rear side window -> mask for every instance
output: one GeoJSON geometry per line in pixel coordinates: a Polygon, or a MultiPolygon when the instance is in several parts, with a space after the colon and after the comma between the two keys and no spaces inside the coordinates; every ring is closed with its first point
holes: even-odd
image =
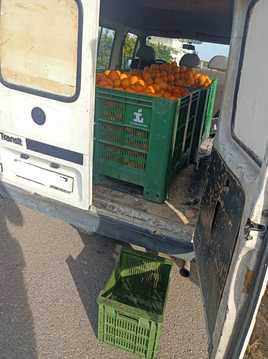
{"type": "Polygon", "coordinates": [[[29,92],[36,92],[41,95],[57,97],[63,99],[69,100],[75,97],[79,91],[79,80],[78,49],[80,45],[79,30],[79,22],[80,12],[78,4],[75,0],[66,0],[62,1],[58,0],[37,0],[33,1],[23,0],[1,0],[1,21],[0,25],[1,37],[0,54],[1,52],[1,81],[9,87],[22,90],[29,92]]]}
{"type": "Polygon", "coordinates": [[[146,42],[148,46],[153,47],[155,51],[156,59],[166,61],[164,62],[170,63],[175,59],[178,52],[177,50],[178,44],[178,40],[176,39],[158,37],[152,36],[148,36],[146,42]]]}
{"type": "Polygon", "coordinates": [[[116,34],[114,30],[112,29],[107,28],[103,27],[100,27],[99,30],[98,48],[97,63],[97,69],[98,71],[106,69],[110,67],[112,53],[116,34]]]}
{"type": "Polygon", "coordinates": [[[267,107],[267,94],[268,74],[267,67],[268,49],[266,45],[267,21],[268,4],[267,0],[260,0],[258,1],[252,1],[253,5],[249,10],[248,15],[247,30],[243,47],[242,56],[241,60],[243,60],[239,81],[236,93],[236,110],[234,120],[234,134],[244,148],[250,151],[259,162],[263,161],[267,144],[268,132],[267,107]]]}
{"type": "Polygon", "coordinates": [[[129,63],[134,57],[136,52],[138,40],[138,36],[134,34],[130,33],[128,33],[125,38],[122,54],[122,66],[124,69],[128,69],[130,64],[129,63]]]}

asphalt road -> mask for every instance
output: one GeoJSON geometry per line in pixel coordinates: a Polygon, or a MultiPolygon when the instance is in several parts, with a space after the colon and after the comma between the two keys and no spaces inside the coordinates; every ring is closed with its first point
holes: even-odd
{"type": "MultiPolygon", "coordinates": [[[[100,359],[128,359],[137,357],[105,345],[100,345],[96,339],[97,319],[96,297],[113,269],[115,256],[118,249],[115,242],[95,235],[87,236],[79,233],[76,229],[65,223],[16,205],[12,202],[0,200],[0,359],[85,359],[89,358],[100,359]]],[[[193,281],[181,277],[176,266],[174,266],[168,300],[160,351],[158,359],[206,359],[206,334],[199,289],[193,281]]]]}

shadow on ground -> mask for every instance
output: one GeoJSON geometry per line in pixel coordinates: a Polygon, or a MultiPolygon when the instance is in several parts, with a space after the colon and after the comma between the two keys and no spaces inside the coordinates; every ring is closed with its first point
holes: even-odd
{"type": "Polygon", "coordinates": [[[115,259],[117,252],[115,243],[104,238],[98,236],[96,241],[96,234],[92,238],[86,234],[80,233],[81,238],[84,244],[84,248],[77,258],[68,257],[66,261],[73,279],[78,291],[80,298],[96,336],[97,336],[98,314],[97,298],[99,293],[104,287],[107,280],[110,276],[115,265],[115,259]]]}
{"type": "Polygon", "coordinates": [[[34,329],[33,319],[27,297],[27,292],[24,281],[23,272],[25,265],[23,254],[20,244],[9,232],[8,223],[18,226],[23,226],[23,218],[19,209],[14,202],[0,199],[0,292],[0,341],[1,359],[37,359],[36,345],[34,329]]]}

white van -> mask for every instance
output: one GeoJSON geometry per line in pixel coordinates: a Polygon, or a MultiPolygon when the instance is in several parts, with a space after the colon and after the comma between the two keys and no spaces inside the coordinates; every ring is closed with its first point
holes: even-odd
{"type": "MultiPolygon", "coordinates": [[[[268,279],[267,272],[268,251],[266,229],[268,217],[267,176],[267,115],[268,51],[266,45],[268,5],[267,0],[206,0],[200,1],[160,0],[1,0],[1,30],[0,122],[0,159],[1,195],[54,217],[60,218],[86,232],[93,232],[186,260],[196,257],[204,300],[209,340],[209,358],[242,358],[252,331],[257,310],[268,279]],[[174,213],[165,205],[146,202],[136,190],[128,191],[118,185],[93,185],[93,173],[95,80],[98,52],[104,28],[114,37],[107,63],[100,62],[99,68],[121,68],[124,40],[129,33],[137,37],[137,44],[133,50],[133,57],[139,42],[144,44],[150,36],[189,39],[230,45],[230,52],[220,124],[212,154],[199,216],[192,219],[190,225],[181,224],[174,213]]],[[[187,191],[191,188],[192,170],[188,168],[180,175],[168,201],[184,211],[187,207],[187,191]]]]}

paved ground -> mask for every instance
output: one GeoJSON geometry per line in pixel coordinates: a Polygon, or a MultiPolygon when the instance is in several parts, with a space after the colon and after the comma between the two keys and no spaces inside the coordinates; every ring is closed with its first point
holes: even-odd
{"type": "MultiPolygon", "coordinates": [[[[84,359],[88,358],[101,359],[128,359],[136,357],[98,343],[95,336],[97,325],[97,312],[96,297],[112,270],[114,263],[115,243],[104,238],[79,234],[77,230],[66,224],[24,208],[19,208],[9,201],[0,200],[0,349],[0,359],[84,359]]],[[[161,341],[161,350],[158,359],[206,359],[206,338],[199,289],[191,280],[181,278],[174,267],[163,334],[161,341]]]]}

